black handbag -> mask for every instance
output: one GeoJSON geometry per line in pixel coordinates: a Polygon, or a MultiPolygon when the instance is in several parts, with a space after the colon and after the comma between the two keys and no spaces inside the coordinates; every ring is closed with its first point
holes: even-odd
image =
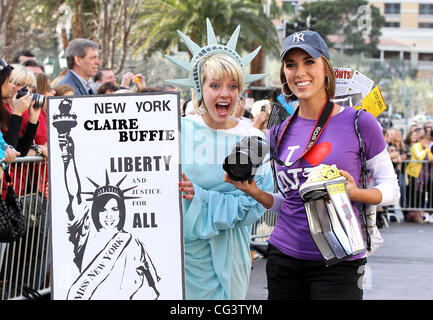
{"type": "Polygon", "coordinates": [[[11,184],[12,179],[7,171],[5,170],[5,175],[7,183],[7,188],[5,200],[0,196],[0,242],[13,242],[19,239],[25,235],[26,227],[25,218],[22,212],[22,206],[11,184]]]}
{"type": "Polygon", "coordinates": [[[38,192],[30,193],[23,196],[19,198],[21,204],[23,209],[23,215],[29,228],[29,229],[34,228],[39,226],[42,217],[44,213],[44,209],[43,205],[44,201],[42,194],[43,193],[38,192]]]}

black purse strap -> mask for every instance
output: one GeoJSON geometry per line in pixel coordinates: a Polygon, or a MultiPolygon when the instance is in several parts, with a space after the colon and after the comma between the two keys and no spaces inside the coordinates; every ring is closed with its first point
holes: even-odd
{"type": "MultiPolygon", "coordinates": [[[[355,131],[357,135],[360,150],[361,168],[361,176],[360,174],[361,185],[363,189],[367,189],[368,181],[367,171],[366,158],[365,148],[364,143],[361,137],[359,127],[359,115],[365,109],[358,109],[355,115],[355,131]]],[[[365,229],[367,246],[367,250],[370,251],[371,249],[371,240],[370,236],[368,232],[368,228],[366,212],[366,204],[362,202],[361,209],[361,214],[362,218],[361,220],[365,229]]]]}
{"type": "Polygon", "coordinates": [[[328,100],[323,106],[320,114],[318,119],[315,124],[308,143],[305,149],[298,159],[288,165],[286,164],[278,158],[277,151],[283,137],[292,119],[298,114],[299,106],[295,111],[286,123],[280,135],[278,135],[279,127],[274,130],[274,138],[275,148],[271,148],[272,152],[272,159],[281,166],[290,167],[296,163],[308,153],[315,144],[319,138],[321,134],[325,128],[329,120],[334,109],[334,104],[328,100]],[[276,140],[275,137],[279,137],[276,140]]]}
{"type": "Polygon", "coordinates": [[[7,184],[9,185],[12,181],[12,179],[7,169],[3,171],[5,172],[4,173],[6,180],[7,184]]]}

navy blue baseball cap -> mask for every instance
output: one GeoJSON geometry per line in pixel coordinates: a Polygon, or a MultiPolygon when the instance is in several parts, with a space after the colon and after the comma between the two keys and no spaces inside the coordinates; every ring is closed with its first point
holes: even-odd
{"type": "Polygon", "coordinates": [[[287,52],[295,48],[299,48],[307,52],[311,56],[316,59],[323,55],[327,58],[330,59],[328,46],[321,36],[317,32],[310,30],[305,30],[303,31],[296,32],[285,38],[283,42],[282,49],[280,56],[281,61],[282,61],[287,52]]]}

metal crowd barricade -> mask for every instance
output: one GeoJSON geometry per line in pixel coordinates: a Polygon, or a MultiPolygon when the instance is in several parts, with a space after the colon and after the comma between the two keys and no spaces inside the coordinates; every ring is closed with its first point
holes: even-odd
{"type": "Polygon", "coordinates": [[[399,180],[401,195],[400,204],[401,205],[387,208],[387,211],[392,211],[401,210],[402,212],[417,211],[421,211],[433,213],[433,163],[426,160],[418,161],[420,160],[403,160],[399,169],[398,167],[397,175],[399,180]],[[410,163],[419,165],[420,173],[418,177],[412,177],[407,174],[407,168],[410,163]]]}
{"type": "MultiPolygon", "coordinates": [[[[18,157],[8,170],[9,170],[14,188],[23,206],[23,212],[26,222],[26,233],[22,238],[12,243],[0,243],[0,300],[13,299],[24,299],[38,294],[43,295],[50,293],[49,270],[50,227],[48,210],[47,173],[47,163],[42,156],[18,157]]],[[[5,183],[2,181],[3,189],[5,183]]]]}
{"type": "Polygon", "coordinates": [[[250,247],[261,250],[259,248],[267,246],[267,241],[270,235],[276,224],[277,218],[278,215],[272,212],[267,210],[260,219],[253,224],[252,229],[252,233],[250,243],[250,247]]]}

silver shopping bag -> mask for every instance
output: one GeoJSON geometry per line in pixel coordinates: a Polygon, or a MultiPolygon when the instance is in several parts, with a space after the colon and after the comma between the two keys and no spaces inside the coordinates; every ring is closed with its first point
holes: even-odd
{"type": "Polygon", "coordinates": [[[300,194],[303,200],[309,227],[311,235],[327,266],[334,264],[363,252],[366,250],[363,239],[361,228],[347,193],[346,184],[346,179],[341,176],[336,179],[316,183],[310,188],[300,188],[300,194]]]}

